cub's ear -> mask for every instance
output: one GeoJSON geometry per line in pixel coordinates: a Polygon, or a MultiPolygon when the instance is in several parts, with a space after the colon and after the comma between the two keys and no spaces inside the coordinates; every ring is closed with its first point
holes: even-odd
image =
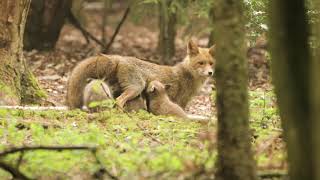
{"type": "Polygon", "coordinates": [[[216,50],[216,45],[214,45],[209,48],[209,52],[212,57],[214,57],[216,50]]]}
{"type": "Polygon", "coordinates": [[[147,93],[151,93],[155,91],[155,86],[152,84],[150,84],[147,89],[147,93]]]}
{"type": "Polygon", "coordinates": [[[188,43],[187,50],[188,55],[189,55],[193,56],[198,54],[199,53],[199,49],[196,43],[192,40],[191,39],[188,43]]]}

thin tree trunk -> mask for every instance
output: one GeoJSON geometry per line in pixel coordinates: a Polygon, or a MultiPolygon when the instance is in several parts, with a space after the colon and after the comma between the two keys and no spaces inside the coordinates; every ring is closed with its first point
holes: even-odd
{"type": "MultiPolygon", "coordinates": [[[[315,174],[320,170],[316,166],[317,159],[319,151],[314,147],[315,139],[320,138],[315,136],[315,131],[319,131],[320,126],[314,127],[319,119],[318,113],[314,116],[314,112],[319,111],[319,96],[313,96],[314,93],[318,95],[320,90],[316,85],[319,80],[319,76],[312,78],[312,64],[309,43],[309,28],[306,13],[305,2],[296,0],[292,1],[286,0],[287,1],[272,0],[269,7],[270,15],[270,32],[273,80],[280,110],[280,115],[282,122],[284,137],[287,147],[289,166],[289,175],[291,180],[300,180],[304,179],[313,180],[318,179],[315,174]]],[[[320,71],[318,65],[316,71],[320,71]]]]}
{"type": "Polygon", "coordinates": [[[34,102],[38,100],[45,95],[39,88],[36,80],[32,74],[27,68],[25,62],[22,49],[23,47],[23,36],[24,28],[28,11],[31,0],[1,0],[0,3],[0,105],[16,105],[22,103],[34,102]]]}
{"type": "Polygon", "coordinates": [[[24,40],[24,46],[26,50],[34,49],[45,50],[54,49],[55,45],[58,40],[61,30],[65,22],[66,17],[71,8],[72,0],[32,0],[30,10],[27,21],[24,40]]]}
{"type": "Polygon", "coordinates": [[[214,21],[213,23],[214,17],[213,18],[214,13],[214,11],[213,13],[214,9],[212,7],[209,12],[209,17],[211,20],[211,25],[210,23],[211,27],[211,30],[209,36],[208,47],[210,47],[214,45],[214,27],[213,25],[214,21]]]}
{"type": "Polygon", "coordinates": [[[245,32],[243,6],[244,6],[242,1],[213,0],[214,8],[213,19],[215,30],[215,37],[217,48],[215,58],[217,60],[216,67],[217,108],[218,112],[218,151],[216,177],[217,180],[253,180],[257,179],[255,164],[251,147],[251,139],[249,133],[249,127],[248,92],[247,88],[248,84],[247,61],[245,57],[245,32]]]}
{"type": "Polygon", "coordinates": [[[176,30],[177,18],[177,14],[173,12],[169,9],[171,2],[170,0],[162,0],[164,1],[159,1],[159,26],[160,30],[158,40],[158,50],[161,57],[162,62],[167,65],[173,65],[172,57],[174,56],[175,52],[175,44],[176,30]]]}
{"type": "MultiPolygon", "coordinates": [[[[319,18],[320,20],[320,15],[318,12],[317,17],[318,21],[314,24],[314,34],[316,37],[315,50],[314,48],[315,53],[313,53],[312,66],[312,79],[313,85],[311,89],[313,98],[312,97],[313,103],[313,134],[314,152],[320,152],[320,130],[319,132],[320,126],[320,113],[319,109],[320,105],[320,70],[319,72],[320,64],[320,23],[319,18]]],[[[319,170],[320,164],[320,153],[314,153],[314,158],[316,161],[314,165],[316,168],[317,166],[319,170]]],[[[318,0],[313,0],[313,2],[317,11],[320,12],[320,1],[318,0]]],[[[315,175],[317,180],[320,180],[320,171],[318,170],[317,170],[315,175]]]]}

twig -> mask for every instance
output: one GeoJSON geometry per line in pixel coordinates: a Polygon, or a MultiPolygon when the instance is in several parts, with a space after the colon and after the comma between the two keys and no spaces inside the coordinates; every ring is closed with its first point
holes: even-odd
{"type": "Polygon", "coordinates": [[[92,39],[94,41],[105,49],[106,47],[107,46],[103,42],[99,40],[90,33],[84,28],[82,26],[76,18],[72,13],[70,10],[67,16],[71,24],[75,27],[80,30],[83,35],[86,39],[88,42],[88,38],[92,39]]]}
{"type": "Polygon", "coordinates": [[[150,132],[145,131],[145,130],[142,126],[141,127],[139,123],[136,123],[137,127],[138,127],[144,132],[146,132],[144,133],[154,141],[162,145],[164,145],[164,143],[160,141],[160,140],[156,138],[151,134],[150,133],[150,132]]]}
{"type": "Polygon", "coordinates": [[[113,97],[109,97],[112,95],[108,93],[104,86],[102,82],[100,84],[105,94],[110,98],[111,98],[113,97]]]}
{"type": "Polygon", "coordinates": [[[287,175],[286,173],[282,172],[269,172],[265,173],[259,173],[258,176],[262,179],[266,179],[279,178],[286,177],[287,175]]]}
{"type": "Polygon", "coordinates": [[[14,179],[28,180],[32,179],[28,177],[21,172],[19,170],[4,162],[1,162],[0,160],[0,168],[8,172],[12,175],[14,179]]]}
{"type": "Polygon", "coordinates": [[[18,152],[26,151],[43,150],[51,150],[55,151],[70,150],[92,150],[96,149],[96,147],[82,146],[28,146],[24,147],[17,147],[6,150],[0,153],[0,157],[7,156],[5,155],[12,154],[18,152]]]}
{"type": "Polygon", "coordinates": [[[19,155],[19,158],[16,164],[16,169],[20,170],[19,169],[24,156],[25,152],[26,151],[21,151],[19,155]]]}
{"type": "Polygon", "coordinates": [[[16,152],[21,152],[17,163],[17,167],[16,168],[12,167],[12,166],[0,161],[0,168],[10,173],[15,178],[17,178],[25,180],[29,180],[31,178],[29,178],[25,175],[19,171],[19,167],[24,154],[24,152],[28,151],[43,150],[57,151],[72,150],[87,150],[91,151],[91,152],[95,158],[96,162],[100,167],[100,169],[94,174],[100,176],[98,177],[102,177],[105,172],[111,179],[117,180],[118,178],[106,170],[97,156],[97,149],[96,147],[84,146],[31,146],[29,147],[17,147],[10,149],[4,151],[0,153],[0,157],[3,157],[9,154],[18,153],[16,152]]]}
{"type": "Polygon", "coordinates": [[[115,38],[119,32],[128,15],[130,11],[130,5],[129,5],[126,10],[116,29],[109,43],[108,43],[103,51],[103,53],[107,53],[109,50],[115,39],[115,38]]]}
{"type": "Polygon", "coordinates": [[[101,168],[95,173],[95,177],[98,179],[103,179],[103,174],[105,174],[106,173],[110,178],[114,180],[118,180],[118,177],[117,177],[113,175],[108,171],[105,169],[102,163],[99,159],[97,155],[97,150],[92,150],[92,154],[93,154],[96,160],[96,162],[101,168]]]}
{"type": "Polygon", "coordinates": [[[47,107],[41,106],[0,106],[0,109],[6,109],[27,110],[37,110],[41,111],[46,110],[68,110],[68,107],[66,106],[45,106],[47,107]]]}

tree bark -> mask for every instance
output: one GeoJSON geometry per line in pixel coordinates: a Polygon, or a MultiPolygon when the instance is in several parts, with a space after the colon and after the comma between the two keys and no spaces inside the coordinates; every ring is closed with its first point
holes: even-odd
{"type": "Polygon", "coordinates": [[[214,13],[214,11],[213,13],[214,9],[212,7],[209,12],[209,17],[211,20],[211,25],[210,23],[211,27],[211,32],[210,30],[208,45],[206,46],[210,47],[214,45],[214,29],[213,25],[214,21],[213,23],[214,17],[213,18],[214,13]]]}
{"type": "Polygon", "coordinates": [[[24,57],[23,56],[23,39],[22,39],[27,15],[30,3],[31,0],[1,0],[0,3],[0,105],[16,105],[21,103],[27,103],[36,101],[43,97],[44,95],[43,91],[41,91],[36,80],[30,71],[27,69],[24,57]]]}
{"type": "Polygon", "coordinates": [[[72,0],[32,0],[26,26],[24,40],[24,48],[28,50],[34,49],[43,50],[49,50],[54,48],[56,43],[58,40],[60,32],[65,22],[68,12],[71,10],[72,0]]]}
{"type": "MultiPolygon", "coordinates": [[[[320,79],[319,81],[320,73],[319,69],[320,65],[320,23],[319,18],[320,20],[320,14],[318,13],[317,13],[317,17],[318,21],[315,23],[313,28],[315,37],[315,48],[313,54],[314,55],[312,59],[312,79],[313,85],[311,89],[312,90],[313,110],[312,108],[313,114],[313,134],[314,152],[320,152],[320,130],[319,132],[320,126],[320,113],[319,109],[320,105],[320,79]]],[[[313,154],[316,161],[314,165],[316,168],[317,166],[319,170],[320,164],[320,153],[317,153],[313,154]]],[[[313,0],[313,2],[315,6],[316,11],[320,13],[320,1],[318,0],[313,0]]],[[[318,169],[315,173],[315,175],[317,180],[320,180],[320,172],[318,169]]]]}
{"type": "Polygon", "coordinates": [[[251,139],[249,133],[249,126],[248,93],[247,87],[248,85],[248,74],[247,61],[245,57],[246,52],[245,47],[245,25],[243,9],[243,1],[231,0],[227,1],[223,0],[214,0],[213,5],[214,9],[213,14],[215,31],[215,39],[217,46],[215,58],[217,60],[216,67],[217,111],[218,109],[218,155],[216,165],[216,180],[256,180],[257,178],[251,145],[251,139]]]}
{"type": "Polygon", "coordinates": [[[315,144],[319,144],[319,136],[315,134],[319,131],[319,119],[320,121],[319,107],[320,103],[319,98],[320,89],[319,82],[319,59],[313,62],[311,58],[309,43],[309,29],[305,6],[305,2],[296,0],[290,1],[288,0],[284,1],[272,0],[269,5],[270,17],[270,32],[273,80],[277,97],[283,129],[284,137],[287,147],[289,166],[289,175],[291,180],[297,180],[306,179],[311,180],[320,179],[319,174],[319,145],[317,148],[315,144]]]}
{"type": "Polygon", "coordinates": [[[177,14],[170,9],[171,0],[162,0],[164,1],[159,1],[159,26],[160,30],[158,40],[158,50],[161,57],[162,62],[167,65],[173,65],[172,57],[174,56],[175,52],[175,44],[176,30],[177,18],[177,14]]]}

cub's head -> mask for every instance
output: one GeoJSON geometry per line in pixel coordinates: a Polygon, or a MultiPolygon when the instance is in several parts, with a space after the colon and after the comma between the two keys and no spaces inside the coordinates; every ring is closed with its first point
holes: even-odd
{"type": "Polygon", "coordinates": [[[151,81],[148,86],[146,91],[148,95],[166,95],[166,89],[170,86],[167,86],[161,83],[160,81],[154,80],[155,81],[151,81]]]}
{"type": "Polygon", "coordinates": [[[188,43],[187,52],[187,56],[185,60],[184,59],[184,63],[188,69],[189,70],[191,71],[194,76],[199,77],[206,77],[213,76],[214,72],[215,61],[214,57],[215,51],[215,46],[213,46],[209,48],[199,48],[196,43],[194,43],[191,39],[188,43]]]}

